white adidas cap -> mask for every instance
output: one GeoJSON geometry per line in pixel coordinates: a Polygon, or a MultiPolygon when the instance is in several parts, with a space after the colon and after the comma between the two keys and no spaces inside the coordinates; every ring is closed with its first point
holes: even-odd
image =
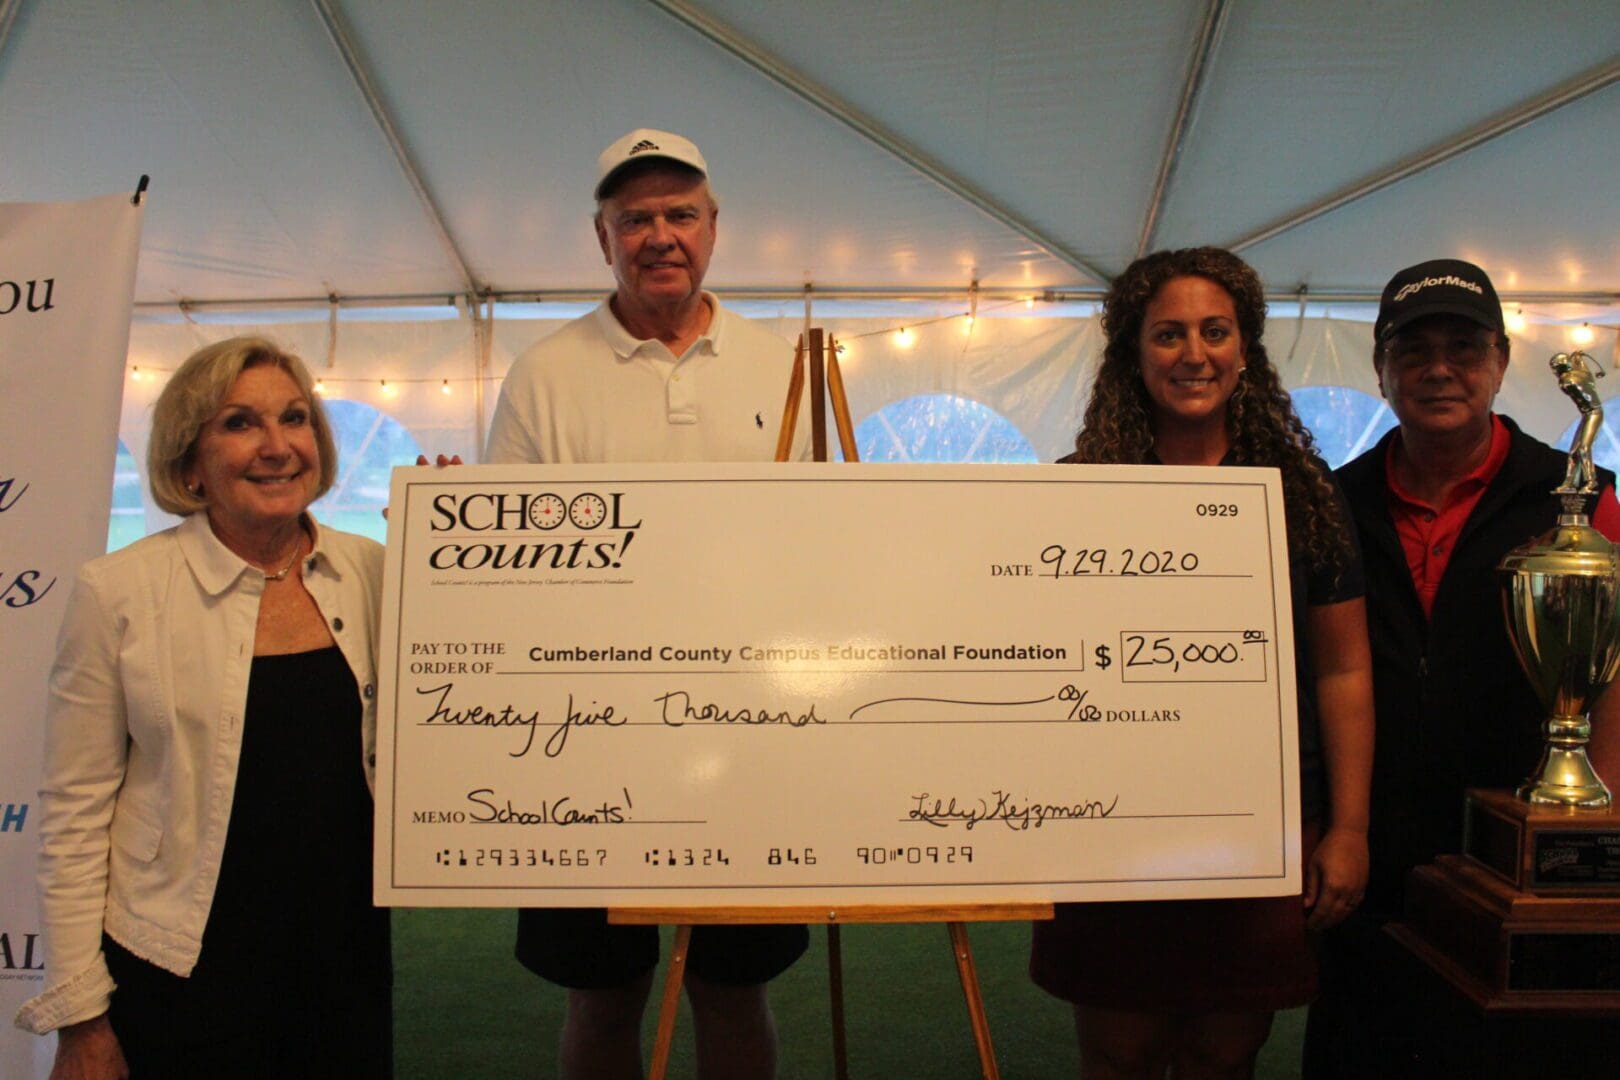
{"type": "Polygon", "coordinates": [[[608,146],[600,155],[598,161],[598,181],[594,196],[600,200],[604,187],[617,172],[634,161],[643,158],[665,158],[692,168],[707,177],[708,169],[705,160],[695,144],[679,135],[652,129],[636,129],[623,136],[608,146]]]}

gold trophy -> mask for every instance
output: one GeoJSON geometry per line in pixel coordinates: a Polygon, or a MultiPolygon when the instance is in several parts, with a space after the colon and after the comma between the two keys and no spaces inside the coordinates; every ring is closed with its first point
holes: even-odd
{"type": "Polygon", "coordinates": [[[1562,498],[1561,512],[1553,529],[1505,556],[1498,568],[1504,573],[1503,597],[1509,635],[1520,662],[1548,712],[1543,729],[1547,741],[1538,768],[1516,793],[1520,799],[1538,805],[1597,809],[1610,806],[1611,794],[1590,765],[1585,748],[1590,736],[1589,705],[1620,669],[1620,559],[1614,546],[1591,526],[1586,507],[1600,491],[1591,451],[1604,416],[1597,392],[1591,358],[1584,353],[1556,354],[1549,362],[1562,390],[1578,404],[1582,419],[1571,448],[1565,479],[1553,492],[1562,498]]]}
{"type": "MultiPolygon", "coordinates": [[[[1615,546],[1592,528],[1587,510],[1600,489],[1591,453],[1603,417],[1590,356],[1571,352],[1550,359],[1561,389],[1579,405],[1582,417],[1570,454],[1555,528],[1505,556],[1500,564],[1507,628],[1515,650],[1547,713],[1543,726],[1547,744],[1537,770],[1517,792],[1475,788],[1465,793],[1463,854],[1444,854],[1409,875],[1404,917],[1386,926],[1386,933],[1488,1017],[1545,1015],[1567,1026],[1573,1017],[1620,1018],[1620,816],[1586,756],[1590,705],[1620,668],[1620,567],[1615,546]]],[[[1487,1038],[1489,1025],[1457,1038],[1487,1038]]]]}

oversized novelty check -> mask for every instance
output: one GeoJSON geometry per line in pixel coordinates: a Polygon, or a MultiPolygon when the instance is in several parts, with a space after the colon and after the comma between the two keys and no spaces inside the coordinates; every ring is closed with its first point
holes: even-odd
{"type": "Polygon", "coordinates": [[[792,465],[405,467],[394,472],[386,570],[377,776],[376,897],[393,906],[902,904],[1279,895],[1299,890],[1298,750],[1288,571],[1280,485],[1275,470],[1153,467],[792,465]]]}

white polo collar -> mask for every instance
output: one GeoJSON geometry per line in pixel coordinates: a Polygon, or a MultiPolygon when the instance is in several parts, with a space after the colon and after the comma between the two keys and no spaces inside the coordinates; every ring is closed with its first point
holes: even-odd
{"type": "MultiPolygon", "coordinates": [[[[619,321],[611,309],[612,293],[596,309],[595,314],[601,334],[620,360],[629,360],[639,352],[660,344],[652,339],[637,339],[619,321]]],[[[722,330],[722,309],[718,298],[712,293],[705,290],[700,293],[712,312],[708,329],[694,341],[691,349],[705,351],[712,355],[719,353],[722,330]]]]}

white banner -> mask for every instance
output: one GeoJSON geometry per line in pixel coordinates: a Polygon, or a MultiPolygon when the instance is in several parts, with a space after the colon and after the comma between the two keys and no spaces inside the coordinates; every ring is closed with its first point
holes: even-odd
{"type": "Polygon", "coordinates": [[[394,475],[383,623],[377,778],[377,897],[396,905],[707,905],[910,904],[1285,895],[1299,890],[1298,772],[1290,605],[1281,496],[1276,470],[1043,466],[647,465],[640,466],[401,468],[394,475]]]}
{"type": "Polygon", "coordinates": [[[44,970],[34,886],[46,681],[60,619],[79,564],[105,551],[120,406],[142,213],[127,193],[70,203],[0,204],[0,643],[0,734],[6,750],[0,754],[0,1022],[0,1077],[45,1076],[55,1042],[18,1031],[10,1022],[19,1005],[42,989],[44,970]]]}

